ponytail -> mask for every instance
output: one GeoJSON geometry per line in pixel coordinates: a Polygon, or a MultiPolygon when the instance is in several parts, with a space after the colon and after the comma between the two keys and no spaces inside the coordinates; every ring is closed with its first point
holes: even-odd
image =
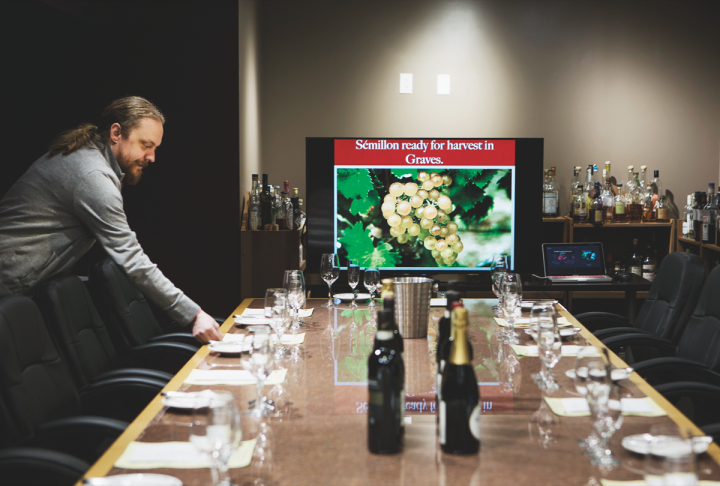
{"type": "Polygon", "coordinates": [[[52,142],[49,147],[49,151],[50,155],[56,155],[61,152],[64,155],[68,155],[90,144],[94,139],[98,137],[98,129],[94,124],[85,123],[72,130],[66,131],[58,135],[52,142]]]}

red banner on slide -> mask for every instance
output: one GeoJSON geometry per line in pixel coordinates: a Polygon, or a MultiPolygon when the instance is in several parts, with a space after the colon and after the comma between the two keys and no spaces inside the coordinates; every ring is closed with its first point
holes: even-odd
{"type": "Polygon", "coordinates": [[[335,166],[405,166],[415,168],[429,168],[441,166],[515,166],[515,140],[468,139],[343,139],[335,141],[335,166]]]}

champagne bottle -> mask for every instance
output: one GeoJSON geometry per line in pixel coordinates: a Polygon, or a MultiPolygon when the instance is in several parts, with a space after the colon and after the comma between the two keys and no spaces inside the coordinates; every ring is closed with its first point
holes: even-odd
{"type": "Polygon", "coordinates": [[[455,454],[468,454],[477,453],[480,448],[480,419],[481,409],[479,405],[479,396],[477,380],[468,351],[467,336],[468,313],[466,309],[459,307],[453,310],[453,321],[455,333],[455,339],[452,346],[449,359],[444,368],[441,388],[443,397],[439,403],[440,431],[440,442],[443,452],[455,454]]]}
{"type": "MultiPolygon", "coordinates": [[[[440,359],[441,363],[447,363],[450,357],[452,345],[455,339],[454,314],[451,310],[450,329],[450,335],[445,341],[440,349],[440,359]]],[[[459,299],[451,304],[453,311],[457,308],[464,308],[462,303],[459,299]]],[[[466,344],[468,348],[468,353],[472,361],[473,356],[473,349],[471,344],[467,340],[466,344]]],[[[444,364],[441,372],[444,371],[444,364]]],[[[440,389],[439,393],[442,393],[440,389]]]]}
{"type": "Polygon", "coordinates": [[[376,344],[368,359],[368,389],[369,393],[368,408],[368,448],[372,453],[381,454],[390,454],[400,452],[402,445],[402,426],[404,419],[404,364],[401,356],[393,346],[392,312],[386,309],[378,311],[378,330],[376,334],[376,344]]]}
{"type": "Polygon", "coordinates": [[[441,351],[449,340],[451,333],[451,313],[454,303],[460,301],[460,293],[453,290],[446,293],[447,306],[443,316],[440,320],[438,326],[438,340],[436,350],[436,401],[438,406],[440,401],[442,375],[446,359],[443,359],[441,351]]]}

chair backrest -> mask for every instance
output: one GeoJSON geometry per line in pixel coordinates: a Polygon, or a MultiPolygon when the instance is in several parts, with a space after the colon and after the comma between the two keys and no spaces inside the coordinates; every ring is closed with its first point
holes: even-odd
{"type": "Polygon", "coordinates": [[[716,266],[712,271],[705,282],[696,307],[678,344],[676,355],[685,358],[704,363],[709,368],[720,373],[720,266],[716,266]]]}
{"type": "Polygon", "coordinates": [[[706,267],[704,261],[699,256],[681,252],[673,252],[664,258],[659,268],[655,279],[635,321],[634,326],[650,332],[660,337],[666,338],[677,344],[696,305],[705,279],[706,267]]]}
{"type": "Polygon", "coordinates": [[[93,298],[102,317],[112,334],[113,342],[118,350],[122,352],[134,347],[145,343],[152,338],[164,334],[143,294],[131,283],[123,271],[108,257],[92,265],[89,272],[90,287],[93,298]]]}
{"type": "Polygon", "coordinates": [[[93,382],[98,375],[117,367],[118,357],[105,325],[98,314],[86,286],[76,275],[62,275],[48,280],[36,289],[33,297],[39,306],[48,328],[58,348],[68,364],[78,388],[81,388],[93,382]]]}
{"type": "Polygon", "coordinates": [[[0,296],[0,393],[19,435],[23,437],[30,436],[38,425],[54,419],[77,415],[80,411],[79,397],[67,367],[55,348],[43,321],[39,308],[30,298],[17,295],[0,296]]]}

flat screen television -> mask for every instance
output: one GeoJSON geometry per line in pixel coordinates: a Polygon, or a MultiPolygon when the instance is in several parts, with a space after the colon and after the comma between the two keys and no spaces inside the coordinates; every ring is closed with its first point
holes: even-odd
{"type": "Polygon", "coordinates": [[[358,259],[362,267],[373,265],[385,272],[400,275],[451,273],[478,273],[489,271],[493,254],[506,253],[512,270],[525,273],[542,271],[541,251],[543,138],[483,138],[465,139],[443,138],[306,138],[306,174],[308,245],[308,269],[319,267],[320,254],[335,252],[340,256],[340,267],[346,267],[348,258],[358,259]]]}

